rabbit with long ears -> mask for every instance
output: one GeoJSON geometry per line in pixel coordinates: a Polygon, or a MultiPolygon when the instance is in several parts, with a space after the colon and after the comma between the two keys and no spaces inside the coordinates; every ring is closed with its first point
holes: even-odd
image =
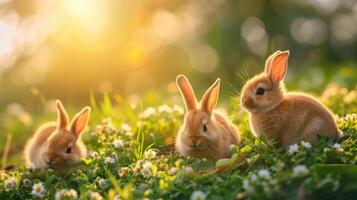
{"type": "Polygon", "coordinates": [[[230,147],[231,144],[238,144],[240,140],[237,130],[234,125],[221,115],[214,111],[216,105],[218,100],[220,85],[220,79],[218,79],[205,93],[199,105],[198,104],[193,90],[187,78],[183,75],[179,75],[177,78],[177,85],[179,89],[187,111],[184,119],[184,123],[176,138],[176,149],[181,155],[186,156],[204,158],[215,160],[226,158],[231,156],[230,147]]]}
{"type": "Polygon", "coordinates": [[[69,121],[68,116],[61,102],[58,99],[56,103],[57,109],[57,122],[45,124],[38,129],[34,135],[28,142],[25,148],[25,152],[26,165],[30,167],[33,163],[36,167],[43,168],[48,168],[63,169],[79,162],[81,157],[85,156],[87,151],[85,146],[81,140],[81,135],[86,127],[87,126],[91,110],[90,107],[86,107],[74,117],[70,124],[69,121]]]}
{"type": "Polygon", "coordinates": [[[262,135],[268,139],[272,139],[278,141],[277,146],[287,145],[302,141],[312,142],[316,141],[319,135],[325,135],[335,140],[337,139],[340,133],[338,129],[332,113],[314,97],[303,93],[292,92],[286,93],[283,81],[287,72],[289,51],[276,51],[267,59],[264,72],[250,79],[243,87],[241,98],[241,106],[250,114],[250,125],[255,135],[262,135]]]}

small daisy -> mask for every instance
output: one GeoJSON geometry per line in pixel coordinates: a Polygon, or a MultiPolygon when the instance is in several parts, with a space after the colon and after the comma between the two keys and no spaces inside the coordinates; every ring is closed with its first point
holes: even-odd
{"type": "Polygon", "coordinates": [[[143,113],[142,111],[141,115],[142,118],[147,118],[151,116],[152,115],[156,114],[156,109],[152,107],[147,108],[143,113]]]}
{"type": "Polygon", "coordinates": [[[98,186],[102,189],[104,189],[107,185],[107,180],[102,178],[98,180],[98,186]]]}
{"type": "Polygon", "coordinates": [[[191,196],[190,199],[193,200],[205,200],[207,196],[204,192],[200,191],[194,191],[191,196]]]}
{"type": "Polygon", "coordinates": [[[148,159],[154,159],[156,157],[157,153],[157,152],[151,149],[148,150],[144,152],[144,157],[148,159]]]}
{"type": "Polygon", "coordinates": [[[89,196],[90,198],[90,200],[101,200],[104,198],[97,192],[91,192],[89,196]]]}
{"type": "Polygon", "coordinates": [[[151,168],[144,168],[141,170],[141,174],[146,178],[148,178],[152,176],[152,173],[151,168]]]}
{"type": "Polygon", "coordinates": [[[104,161],[105,164],[114,164],[116,161],[114,158],[110,157],[106,157],[104,161]]]}
{"type": "Polygon", "coordinates": [[[45,189],[42,182],[40,182],[38,183],[33,185],[31,194],[36,197],[41,198],[43,198],[45,195],[45,189]]]}
{"type": "Polygon", "coordinates": [[[257,181],[258,178],[256,174],[253,173],[250,178],[250,179],[253,183],[257,181]]]}
{"type": "Polygon", "coordinates": [[[265,179],[271,179],[271,175],[269,171],[270,170],[264,169],[258,171],[258,176],[265,179]]]}
{"type": "Polygon", "coordinates": [[[141,174],[146,178],[148,178],[152,176],[152,172],[151,167],[152,169],[152,163],[147,161],[143,164],[141,171],[141,174]]]}
{"type": "Polygon", "coordinates": [[[92,157],[95,158],[99,156],[99,153],[95,151],[92,151],[88,154],[92,157]]]}
{"type": "Polygon", "coordinates": [[[341,147],[341,145],[337,143],[334,144],[330,147],[333,148],[339,151],[343,150],[341,147]]]}
{"type": "Polygon", "coordinates": [[[193,172],[193,168],[189,166],[185,167],[185,173],[188,174],[192,174],[193,172]]]}
{"type": "Polygon", "coordinates": [[[124,141],[122,140],[115,140],[113,143],[114,147],[116,148],[120,148],[124,147],[124,141]]]}
{"type": "Polygon", "coordinates": [[[177,105],[174,105],[173,108],[174,111],[179,113],[180,115],[184,114],[184,109],[181,107],[177,105]]]}
{"type": "Polygon", "coordinates": [[[255,190],[254,189],[250,183],[249,180],[248,181],[247,179],[243,181],[243,189],[247,190],[246,191],[246,192],[251,193],[255,190]]]}
{"type": "Polygon", "coordinates": [[[307,175],[309,172],[308,168],[304,165],[298,165],[294,167],[293,170],[293,175],[294,177],[303,176],[307,175]]]}
{"type": "Polygon", "coordinates": [[[301,145],[306,148],[308,149],[312,147],[312,146],[309,142],[301,141],[301,145]]]}
{"type": "Polygon", "coordinates": [[[142,183],[137,187],[141,190],[144,190],[148,188],[149,186],[146,184],[142,183]]]}
{"type": "Polygon", "coordinates": [[[173,176],[174,175],[177,173],[177,168],[176,167],[172,167],[172,169],[171,167],[168,173],[173,176]]]}
{"type": "Polygon", "coordinates": [[[245,179],[243,182],[243,189],[247,190],[250,186],[249,180],[245,179]]]}
{"type": "Polygon", "coordinates": [[[76,190],[72,189],[68,190],[69,189],[63,189],[63,190],[56,192],[55,196],[55,200],[68,199],[76,199],[78,198],[78,194],[77,194],[76,190]]]}
{"type": "Polygon", "coordinates": [[[163,105],[159,107],[158,106],[158,111],[161,113],[165,112],[170,113],[172,112],[172,108],[171,108],[167,105],[163,105]]]}
{"type": "Polygon", "coordinates": [[[297,152],[298,152],[298,145],[296,144],[292,144],[294,145],[290,145],[288,150],[288,154],[291,155],[292,155],[297,152]]]}
{"type": "Polygon", "coordinates": [[[131,128],[128,124],[124,123],[121,125],[121,129],[125,132],[130,132],[131,130],[131,128]]]}
{"type": "Polygon", "coordinates": [[[5,192],[6,191],[10,191],[16,188],[18,183],[18,180],[16,178],[12,177],[8,178],[4,181],[5,192]]]}

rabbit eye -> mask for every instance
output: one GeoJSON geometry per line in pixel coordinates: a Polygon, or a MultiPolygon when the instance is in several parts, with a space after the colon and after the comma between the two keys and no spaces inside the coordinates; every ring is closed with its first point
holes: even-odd
{"type": "Polygon", "coordinates": [[[204,124],[203,127],[203,132],[207,132],[208,129],[207,124],[204,124]]]}
{"type": "Polygon", "coordinates": [[[265,89],[260,87],[256,90],[256,95],[264,95],[265,91],[265,89]]]}
{"type": "Polygon", "coordinates": [[[66,149],[66,153],[68,154],[71,153],[72,149],[73,148],[69,147],[66,149]]]}

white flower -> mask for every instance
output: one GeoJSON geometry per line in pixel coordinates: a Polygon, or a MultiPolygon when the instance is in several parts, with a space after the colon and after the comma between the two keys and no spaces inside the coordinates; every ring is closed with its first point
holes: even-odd
{"type": "Polygon", "coordinates": [[[102,200],[103,199],[101,195],[97,192],[91,192],[89,196],[90,198],[90,200],[102,200]]]}
{"type": "Polygon", "coordinates": [[[92,151],[88,154],[92,157],[95,158],[99,156],[99,153],[95,151],[92,151]]]}
{"type": "Polygon", "coordinates": [[[28,167],[27,169],[29,170],[33,170],[37,169],[37,167],[35,163],[31,163],[28,167]]]}
{"type": "Polygon", "coordinates": [[[150,116],[155,114],[156,113],[156,109],[152,107],[147,108],[143,113],[142,111],[141,115],[142,118],[146,118],[150,117],[150,116]]]}
{"type": "Polygon", "coordinates": [[[151,149],[148,150],[144,152],[144,157],[148,159],[154,159],[156,157],[157,153],[157,152],[151,149]]]}
{"type": "Polygon", "coordinates": [[[144,168],[141,170],[141,174],[146,178],[148,178],[152,176],[152,173],[151,168],[144,168]]]}
{"type": "Polygon", "coordinates": [[[114,164],[116,161],[114,158],[110,157],[106,157],[104,161],[105,164],[114,164]]]}
{"type": "Polygon", "coordinates": [[[243,182],[243,187],[246,191],[250,186],[250,184],[248,180],[246,178],[243,182]]]}
{"type": "Polygon", "coordinates": [[[38,183],[33,185],[31,194],[36,197],[41,198],[43,198],[45,195],[45,189],[42,182],[40,182],[38,183]]]}
{"type": "Polygon", "coordinates": [[[343,150],[341,147],[341,145],[337,143],[336,143],[330,147],[333,148],[339,151],[343,150]]]}
{"type": "Polygon", "coordinates": [[[172,169],[171,167],[168,173],[171,175],[175,175],[177,172],[177,168],[176,167],[172,167],[172,169]]]}
{"type": "Polygon", "coordinates": [[[205,200],[207,196],[204,192],[200,191],[194,191],[191,196],[190,199],[193,200],[205,200]]]}
{"type": "Polygon", "coordinates": [[[11,178],[7,178],[4,182],[5,191],[9,191],[15,189],[17,187],[18,181],[15,177],[9,177],[11,178]]]}
{"type": "Polygon", "coordinates": [[[260,170],[258,172],[259,177],[266,179],[271,179],[271,175],[269,171],[270,170],[264,169],[260,170]]]}
{"type": "Polygon", "coordinates": [[[143,183],[142,183],[137,187],[141,190],[144,190],[148,188],[148,185],[143,183]]]}
{"type": "Polygon", "coordinates": [[[63,190],[56,192],[55,196],[55,200],[68,199],[76,199],[78,198],[78,194],[77,194],[76,190],[72,189],[63,189],[63,190]]]}
{"type": "Polygon", "coordinates": [[[146,178],[148,178],[152,176],[152,168],[151,170],[152,166],[152,163],[148,161],[147,161],[142,165],[141,174],[146,178]]]}
{"type": "Polygon", "coordinates": [[[247,180],[247,179],[243,181],[243,189],[245,189],[248,193],[252,193],[254,190],[254,189],[250,183],[249,180],[247,180]]]}
{"type": "Polygon", "coordinates": [[[290,145],[288,150],[288,154],[291,155],[292,155],[297,152],[298,152],[298,145],[296,144],[292,144],[294,145],[290,145]]]}
{"type": "Polygon", "coordinates": [[[303,176],[307,175],[309,172],[308,168],[304,165],[298,165],[294,167],[293,170],[293,175],[294,177],[303,176]]]}
{"type": "Polygon", "coordinates": [[[250,178],[250,179],[252,182],[256,182],[258,178],[257,175],[253,173],[250,178]]]}
{"type": "Polygon", "coordinates": [[[124,147],[124,141],[122,140],[115,140],[113,144],[115,148],[120,148],[124,147]]]}
{"type": "Polygon", "coordinates": [[[186,167],[185,168],[185,172],[188,174],[192,174],[193,172],[193,171],[192,167],[188,166],[186,167]]]}
{"type": "Polygon", "coordinates": [[[184,114],[184,109],[181,107],[177,105],[174,105],[173,108],[173,110],[179,113],[180,114],[184,114]]]}
{"type": "Polygon", "coordinates": [[[107,182],[106,179],[101,178],[101,179],[98,180],[98,186],[102,189],[106,187],[107,186],[107,182]]]}
{"type": "Polygon", "coordinates": [[[130,132],[131,130],[131,128],[128,124],[124,123],[121,125],[121,129],[125,132],[130,132]]]}
{"type": "Polygon", "coordinates": [[[160,113],[164,112],[171,113],[172,111],[172,109],[167,105],[163,105],[159,107],[158,110],[160,113]]]}
{"type": "Polygon", "coordinates": [[[301,141],[301,145],[306,148],[308,148],[308,149],[312,147],[312,146],[309,142],[301,141]]]}

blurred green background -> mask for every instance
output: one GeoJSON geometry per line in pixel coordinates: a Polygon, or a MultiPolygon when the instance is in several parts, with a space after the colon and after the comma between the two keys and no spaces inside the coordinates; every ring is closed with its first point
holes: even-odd
{"type": "Polygon", "coordinates": [[[356,83],[357,40],[357,2],[353,0],[253,0],[247,1],[225,0],[199,0],[195,1],[183,0],[127,0],[0,0],[0,71],[1,111],[8,103],[15,102],[26,103],[32,100],[32,87],[36,88],[47,98],[61,98],[70,102],[87,101],[89,92],[112,92],[124,96],[135,94],[142,94],[149,90],[158,89],[164,92],[175,92],[173,81],[178,73],[183,73],[190,77],[196,87],[204,89],[217,77],[222,77],[225,91],[229,94],[230,87],[241,88],[241,82],[237,75],[247,72],[250,77],[262,70],[266,56],[278,49],[291,51],[291,55],[287,81],[292,87],[307,90],[317,90],[333,80],[352,88],[356,83]]]}
{"type": "MultiPolygon", "coordinates": [[[[266,57],[276,50],[290,50],[291,54],[286,82],[289,90],[302,90],[320,95],[328,84],[335,83],[352,90],[356,87],[357,79],[357,0],[248,0],[107,0],[0,0],[0,132],[1,138],[0,149],[2,149],[7,133],[25,131],[31,136],[33,127],[39,123],[55,117],[52,111],[43,114],[44,107],[53,108],[53,100],[59,98],[71,109],[88,104],[90,94],[98,96],[106,92],[118,102],[126,99],[130,102],[138,102],[144,96],[159,99],[158,101],[176,103],[182,105],[177,93],[174,81],[177,74],[182,73],[188,75],[199,96],[218,76],[223,80],[221,101],[227,101],[228,97],[234,96],[242,86],[242,80],[262,71],[266,57]]],[[[27,137],[23,137],[18,144],[19,151],[27,137]]]]}

